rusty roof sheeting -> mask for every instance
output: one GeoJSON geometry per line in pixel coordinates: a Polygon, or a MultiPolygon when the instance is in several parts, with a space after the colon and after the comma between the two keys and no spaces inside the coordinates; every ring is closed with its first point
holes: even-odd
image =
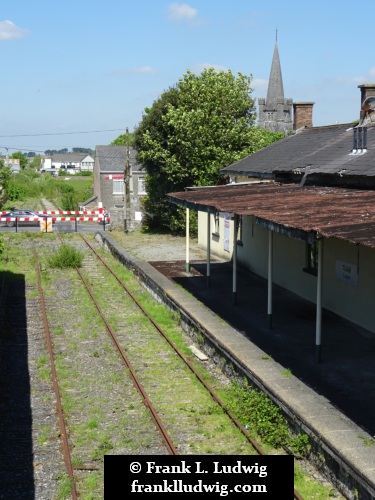
{"type": "Polygon", "coordinates": [[[293,184],[261,183],[253,184],[249,183],[191,189],[185,192],[171,193],[167,195],[167,200],[171,202],[191,209],[212,212],[226,212],[241,215],[250,215],[269,223],[270,227],[275,224],[307,233],[315,233],[316,237],[335,237],[356,244],[360,244],[375,248],[375,190],[358,190],[327,187],[303,186],[293,184]]]}

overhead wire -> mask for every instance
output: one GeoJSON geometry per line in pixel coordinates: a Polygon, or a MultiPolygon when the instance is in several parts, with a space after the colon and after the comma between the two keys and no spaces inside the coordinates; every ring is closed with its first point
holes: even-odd
{"type": "Polygon", "coordinates": [[[106,130],[95,130],[89,131],[67,132],[50,133],[34,134],[27,134],[5,135],[0,135],[0,138],[6,138],[25,137],[32,137],[43,136],[64,135],[70,135],[81,134],[96,133],[107,132],[122,131],[125,129],[108,129],[106,130]]]}
{"type": "MultiPolygon", "coordinates": [[[[101,130],[82,131],[72,132],[60,132],[52,133],[30,134],[24,134],[4,135],[0,135],[0,139],[12,138],[25,137],[32,137],[55,136],[69,135],[84,134],[96,133],[113,132],[121,132],[121,131],[125,133],[124,129],[105,129],[101,130]]],[[[0,144],[0,149],[12,150],[16,151],[25,152],[31,152],[39,154],[45,154],[45,151],[54,150],[50,148],[44,150],[31,148],[22,147],[18,147],[1,146],[0,144]]]]}

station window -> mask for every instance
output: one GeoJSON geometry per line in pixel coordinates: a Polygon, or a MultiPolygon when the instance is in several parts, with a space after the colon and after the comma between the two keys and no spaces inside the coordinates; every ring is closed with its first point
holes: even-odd
{"type": "Polygon", "coordinates": [[[213,234],[215,235],[219,235],[220,231],[219,216],[219,212],[216,212],[214,215],[214,230],[213,234]]]}

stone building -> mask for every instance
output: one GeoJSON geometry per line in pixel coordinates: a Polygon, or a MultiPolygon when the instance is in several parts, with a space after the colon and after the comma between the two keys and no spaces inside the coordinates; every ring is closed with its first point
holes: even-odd
{"type": "Polygon", "coordinates": [[[130,146],[128,156],[126,146],[108,145],[110,146],[96,146],[95,154],[94,177],[94,194],[96,203],[101,202],[110,215],[112,228],[119,228],[123,227],[127,232],[141,227],[142,221],[142,200],[146,194],[145,185],[145,172],[142,165],[137,162],[135,157],[137,152],[130,146]]]}

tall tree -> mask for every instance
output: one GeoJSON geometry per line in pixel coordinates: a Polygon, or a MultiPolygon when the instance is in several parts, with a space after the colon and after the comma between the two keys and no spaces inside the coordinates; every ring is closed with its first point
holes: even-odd
{"type": "Polygon", "coordinates": [[[179,82],[161,95],[150,108],[145,109],[142,119],[134,133],[134,142],[138,161],[144,165],[147,171],[146,182],[148,196],[145,202],[145,223],[150,226],[167,228],[173,232],[182,232],[184,225],[180,211],[177,207],[166,202],[165,193],[184,190],[188,186],[216,185],[226,181],[219,173],[220,169],[235,162],[278,139],[282,136],[254,126],[254,101],[251,96],[251,77],[238,73],[237,78],[229,71],[216,72],[213,68],[204,70],[199,76],[188,71],[179,82]]]}
{"type": "Polygon", "coordinates": [[[115,140],[111,142],[111,145],[123,146],[127,146],[129,143],[129,146],[133,146],[134,144],[134,133],[130,132],[119,135],[115,140]]]}

